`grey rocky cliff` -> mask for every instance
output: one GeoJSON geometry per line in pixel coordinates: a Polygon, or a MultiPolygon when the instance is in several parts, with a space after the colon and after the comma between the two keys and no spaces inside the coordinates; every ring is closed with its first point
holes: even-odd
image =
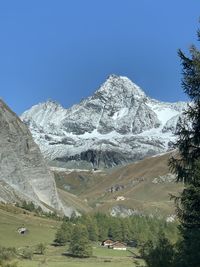
{"type": "Polygon", "coordinates": [[[28,128],[9,108],[1,99],[0,101],[0,200],[7,202],[13,202],[24,199],[28,201],[32,201],[37,205],[41,205],[44,210],[46,205],[57,210],[64,211],[64,209],[59,199],[53,175],[49,170],[37,144],[34,141],[28,128]]]}
{"type": "Polygon", "coordinates": [[[68,109],[66,109],[57,103],[50,101],[36,105],[22,114],[21,118],[29,127],[36,142],[40,147],[47,160],[56,162],[65,167],[75,167],[98,168],[111,167],[123,164],[167,151],[169,147],[168,144],[174,140],[174,133],[178,118],[186,107],[186,103],[181,102],[175,103],[170,103],[160,102],[150,98],[135,84],[126,77],[111,75],[99,89],[91,96],[68,109]]]}

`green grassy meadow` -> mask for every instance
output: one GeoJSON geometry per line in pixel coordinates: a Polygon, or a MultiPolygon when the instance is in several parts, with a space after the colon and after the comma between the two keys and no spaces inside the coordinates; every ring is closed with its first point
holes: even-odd
{"type": "Polygon", "coordinates": [[[40,218],[32,215],[32,214],[28,215],[22,214],[15,214],[0,209],[0,245],[7,247],[14,247],[18,248],[26,246],[33,246],[41,242],[48,244],[52,242],[54,238],[55,232],[57,228],[60,223],[52,220],[40,218]],[[28,229],[28,234],[20,235],[17,231],[18,227],[19,228],[23,226],[28,229]]]}
{"type": "MultiPolygon", "coordinates": [[[[0,246],[9,247],[15,247],[19,251],[24,248],[28,247],[34,249],[36,245],[42,242],[46,244],[47,248],[45,254],[43,255],[34,254],[32,260],[24,260],[20,258],[13,260],[18,262],[18,267],[40,267],[44,266],[55,267],[77,267],[75,266],[84,267],[119,267],[140,266],[134,264],[134,259],[133,255],[134,251],[117,251],[100,247],[99,243],[93,244],[93,257],[86,259],[79,259],[70,257],[66,255],[67,250],[67,246],[60,247],[56,247],[52,245],[56,231],[60,223],[60,222],[45,218],[41,218],[29,213],[24,215],[22,211],[16,209],[14,212],[3,210],[0,207],[0,246]],[[25,235],[20,235],[17,231],[18,228],[24,226],[30,231],[25,235]]],[[[138,264],[141,263],[137,260],[138,264]]]]}
{"type": "MultiPolygon", "coordinates": [[[[93,257],[86,259],[80,259],[69,257],[61,254],[65,252],[66,248],[59,248],[53,249],[55,248],[50,247],[44,256],[34,255],[33,260],[25,260],[21,261],[19,266],[23,267],[27,266],[28,267],[44,266],[55,267],[74,267],[78,266],[81,267],[95,267],[95,266],[99,267],[103,267],[107,266],[110,267],[127,267],[131,266],[133,267],[138,265],[135,265],[132,253],[128,251],[115,251],[110,249],[98,247],[93,247],[93,257]]],[[[143,263],[137,260],[138,264],[143,263]]]]}

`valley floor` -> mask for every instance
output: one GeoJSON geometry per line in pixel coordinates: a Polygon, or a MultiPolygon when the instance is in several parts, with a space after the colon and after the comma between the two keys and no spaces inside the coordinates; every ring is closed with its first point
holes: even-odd
{"type": "Polygon", "coordinates": [[[131,248],[126,251],[116,251],[101,247],[100,244],[93,244],[93,257],[86,259],[79,259],[70,257],[65,254],[67,250],[67,246],[60,247],[56,247],[52,245],[55,235],[57,229],[60,224],[60,222],[49,219],[37,217],[30,213],[24,214],[22,210],[11,207],[2,206],[0,209],[0,246],[9,247],[15,247],[19,252],[25,248],[30,248],[34,250],[37,244],[41,243],[41,242],[47,245],[47,249],[44,255],[34,254],[32,260],[24,260],[20,258],[13,260],[18,262],[18,267],[40,267],[44,266],[55,267],[77,267],[75,266],[84,267],[120,267],[139,266],[142,261],[134,258],[138,252],[131,248]],[[28,229],[27,235],[20,235],[17,231],[18,228],[23,226],[28,229]]]}
{"type": "Polygon", "coordinates": [[[138,260],[134,260],[133,255],[131,251],[116,251],[110,250],[106,248],[101,248],[99,247],[93,248],[93,257],[86,259],[79,259],[65,256],[63,253],[66,251],[66,248],[60,248],[56,249],[51,247],[50,246],[44,256],[34,255],[34,258],[31,260],[24,260],[19,262],[19,267],[36,267],[40,266],[59,267],[77,267],[75,266],[84,267],[106,267],[104,266],[113,267],[118,267],[141,266],[137,264],[143,263],[138,260]]]}

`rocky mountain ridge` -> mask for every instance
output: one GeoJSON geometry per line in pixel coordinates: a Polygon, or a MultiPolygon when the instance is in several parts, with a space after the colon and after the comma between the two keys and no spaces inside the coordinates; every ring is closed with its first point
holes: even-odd
{"type": "Polygon", "coordinates": [[[56,210],[69,215],[73,211],[68,207],[63,207],[58,195],[53,175],[49,170],[37,144],[34,141],[28,128],[6,104],[0,99],[0,129],[1,127],[0,136],[0,201],[7,202],[19,202],[23,200],[32,201],[35,205],[40,206],[45,210],[56,210]]]}
{"type": "Polygon", "coordinates": [[[178,120],[187,105],[185,102],[170,103],[162,102],[149,98],[140,87],[135,84],[126,77],[121,76],[111,75],[99,89],[94,94],[68,109],[64,108],[56,102],[50,101],[36,105],[22,114],[21,118],[29,127],[35,141],[39,146],[45,158],[57,165],[67,167],[100,168],[111,167],[124,164],[141,159],[147,156],[153,155],[165,152],[169,149],[170,142],[174,140],[174,134],[178,120]]]}

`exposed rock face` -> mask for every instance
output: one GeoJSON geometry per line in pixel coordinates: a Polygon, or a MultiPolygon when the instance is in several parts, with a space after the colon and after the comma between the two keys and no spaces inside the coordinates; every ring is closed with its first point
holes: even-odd
{"type": "Polygon", "coordinates": [[[120,205],[116,205],[115,207],[114,205],[110,211],[110,215],[114,217],[119,216],[124,218],[127,217],[135,215],[142,215],[142,213],[140,211],[128,208],[124,206],[120,205]]]}
{"type": "Polygon", "coordinates": [[[173,174],[172,173],[168,173],[168,174],[154,178],[152,182],[152,183],[156,184],[160,184],[163,183],[161,184],[171,183],[175,183],[176,181],[176,176],[173,174]]]}
{"type": "Polygon", "coordinates": [[[47,167],[39,148],[35,143],[28,128],[6,105],[1,99],[0,101],[0,200],[7,202],[12,202],[24,199],[28,201],[32,201],[37,205],[42,205],[43,209],[45,204],[58,210],[62,210],[63,208],[58,197],[54,179],[47,167]]]}
{"type": "Polygon", "coordinates": [[[165,103],[148,98],[140,88],[126,77],[111,75],[94,95],[84,100],[79,104],[73,106],[69,109],[65,109],[55,102],[49,101],[45,103],[38,104],[22,114],[21,118],[29,127],[35,140],[38,144],[46,158],[50,160],[55,160],[65,167],[79,167],[94,168],[110,167],[123,164],[149,156],[167,151],[169,142],[174,140],[174,133],[179,116],[186,107],[186,103],[181,102],[177,103],[165,103]]]}
{"type": "Polygon", "coordinates": [[[174,116],[170,119],[167,121],[162,130],[163,133],[170,132],[175,133],[176,131],[178,120],[180,119],[181,115],[179,114],[175,116],[174,116]]]}
{"type": "Polygon", "coordinates": [[[110,192],[111,193],[117,192],[125,189],[125,185],[115,184],[117,185],[114,185],[107,189],[106,192],[110,192]]]}

